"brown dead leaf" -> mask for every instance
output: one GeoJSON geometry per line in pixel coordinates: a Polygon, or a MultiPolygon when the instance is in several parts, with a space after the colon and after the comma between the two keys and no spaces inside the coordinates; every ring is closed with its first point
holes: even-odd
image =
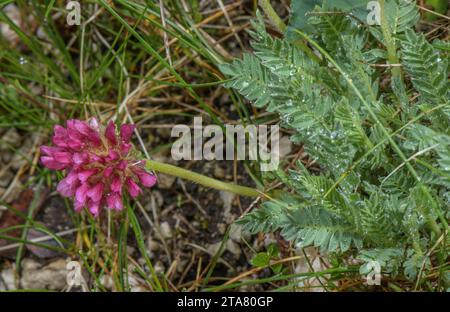
{"type": "MultiPolygon", "coordinates": [[[[35,211],[36,213],[43,203],[46,197],[47,193],[46,191],[36,192],[31,189],[25,189],[12,204],[11,207],[25,215],[27,215],[30,206],[36,193],[39,197],[35,211]]],[[[5,211],[0,219],[0,229],[2,229],[14,226],[21,225],[25,223],[25,219],[15,213],[11,208],[5,211]]],[[[0,251],[0,256],[2,256],[10,258],[14,258],[17,250],[17,248],[0,251]]],[[[18,229],[2,233],[5,235],[13,237],[20,237],[22,229],[18,229]]],[[[5,246],[12,242],[4,239],[0,239],[0,247],[5,246]]]]}

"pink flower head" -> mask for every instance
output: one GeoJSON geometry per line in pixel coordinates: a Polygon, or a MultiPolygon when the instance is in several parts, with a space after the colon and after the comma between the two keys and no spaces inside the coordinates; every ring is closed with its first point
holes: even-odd
{"type": "Polygon", "coordinates": [[[93,118],[87,122],[73,119],[67,121],[66,128],[59,125],[55,126],[52,140],[55,146],[41,146],[41,162],[45,167],[55,170],[67,170],[67,176],[58,183],[57,190],[62,196],[74,198],[74,208],[78,212],[87,207],[94,216],[98,216],[103,206],[115,210],[122,210],[123,206],[122,197],[123,193],[127,193],[133,198],[137,197],[142,191],[139,184],[145,187],[152,187],[156,182],[156,177],[145,170],[144,162],[138,161],[134,155],[130,141],[135,128],[133,124],[125,124],[120,127],[119,135],[117,135],[114,122],[110,121],[105,129],[102,129],[96,119],[93,118]]]}

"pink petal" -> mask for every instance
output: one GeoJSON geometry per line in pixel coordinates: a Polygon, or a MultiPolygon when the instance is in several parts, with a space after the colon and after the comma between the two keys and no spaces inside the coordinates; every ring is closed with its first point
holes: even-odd
{"type": "Polygon", "coordinates": [[[67,132],[66,128],[65,128],[60,125],[55,125],[54,128],[54,136],[63,137],[67,136],[67,132]]]}
{"type": "Polygon", "coordinates": [[[69,175],[58,183],[57,188],[58,193],[65,197],[71,197],[75,194],[76,188],[77,188],[79,184],[76,177],[76,173],[71,172],[69,175]]]}
{"type": "Polygon", "coordinates": [[[41,146],[40,149],[41,153],[44,155],[54,157],[54,154],[57,152],[63,152],[66,150],[60,147],[45,146],[41,146]]]}
{"type": "Polygon", "coordinates": [[[116,194],[112,193],[108,195],[106,199],[107,207],[111,209],[114,209],[115,207],[115,195],[116,194]]]}
{"type": "Polygon", "coordinates": [[[101,144],[101,140],[99,134],[96,132],[92,130],[88,136],[88,140],[96,146],[97,146],[101,144]]]}
{"type": "Polygon", "coordinates": [[[93,117],[89,119],[88,123],[90,127],[96,131],[99,131],[99,124],[98,120],[94,117],[93,117]]]}
{"type": "Polygon", "coordinates": [[[86,136],[88,136],[92,130],[86,122],[74,119],[75,120],[71,120],[73,123],[73,127],[71,128],[75,129],[82,134],[86,136]]]}
{"type": "Polygon", "coordinates": [[[121,138],[125,143],[129,143],[130,140],[132,136],[133,132],[135,128],[135,125],[131,124],[122,124],[120,128],[120,134],[121,138]]]}
{"type": "Polygon", "coordinates": [[[66,168],[66,164],[63,164],[56,161],[51,157],[47,156],[42,156],[40,159],[43,166],[53,170],[61,170],[65,168],[66,168]]]}
{"type": "Polygon", "coordinates": [[[110,150],[108,156],[106,157],[106,161],[111,162],[109,161],[113,161],[119,159],[120,155],[115,151],[114,150],[110,150]]]}
{"type": "Polygon", "coordinates": [[[146,187],[150,187],[154,186],[157,180],[156,176],[146,172],[139,172],[138,175],[140,182],[146,187]]]}
{"type": "Polygon", "coordinates": [[[89,158],[87,153],[85,152],[81,152],[83,153],[75,153],[72,155],[72,159],[74,163],[74,164],[79,165],[83,164],[87,162],[89,158]]]}
{"type": "Polygon", "coordinates": [[[122,170],[123,171],[127,168],[128,164],[129,163],[125,160],[121,160],[116,167],[118,170],[122,170]]]}
{"type": "Polygon", "coordinates": [[[78,172],[74,170],[73,170],[69,172],[65,179],[69,182],[68,183],[74,184],[72,183],[77,183],[78,177],[78,172]]]}
{"type": "Polygon", "coordinates": [[[103,193],[104,186],[103,183],[98,183],[95,185],[87,191],[87,196],[93,200],[91,201],[98,202],[101,200],[103,193]]]}
{"type": "Polygon", "coordinates": [[[65,136],[62,137],[58,136],[54,136],[52,139],[53,144],[60,147],[68,147],[67,141],[67,137],[65,136]]]}
{"type": "Polygon", "coordinates": [[[54,135],[52,139],[53,143],[58,146],[62,147],[66,147],[67,146],[67,142],[68,135],[67,130],[63,127],[59,125],[55,125],[54,128],[54,135]]]}
{"type": "Polygon", "coordinates": [[[122,186],[121,180],[119,176],[115,176],[112,180],[111,187],[111,189],[113,192],[121,194],[121,190],[122,186]]]}
{"type": "Polygon", "coordinates": [[[78,173],[78,179],[82,182],[86,182],[88,178],[97,172],[97,170],[95,169],[88,169],[90,170],[85,170],[78,173]]]}
{"type": "Polygon", "coordinates": [[[64,197],[70,197],[74,195],[74,190],[64,179],[60,181],[57,186],[57,190],[60,195],[64,197]]]}
{"type": "Polygon", "coordinates": [[[115,193],[110,193],[112,194],[109,194],[106,200],[107,202],[107,206],[111,209],[120,210],[118,211],[122,210],[123,206],[121,196],[115,193]]]}
{"type": "Polygon", "coordinates": [[[136,198],[139,194],[141,191],[141,190],[137,184],[130,178],[127,178],[126,183],[127,183],[128,191],[128,192],[132,198],[136,198]]]}
{"type": "Polygon", "coordinates": [[[89,191],[89,186],[87,183],[83,183],[76,191],[75,196],[76,201],[84,204],[86,200],[88,189],[89,191]]]}
{"type": "Polygon", "coordinates": [[[128,143],[123,143],[120,145],[120,149],[121,155],[126,156],[129,152],[132,147],[132,144],[128,143]]]}
{"type": "Polygon", "coordinates": [[[79,212],[84,208],[85,204],[84,202],[79,202],[75,200],[74,205],[74,210],[77,212],[79,212]]]}
{"type": "Polygon", "coordinates": [[[67,120],[66,124],[67,126],[67,133],[69,138],[73,140],[82,140],[87,136],[78,130],[76,124],[76,120],[72,119],[73,120],[67,120]]]}
{"type": "Polygon", "coordinates": [[[90,162],[95,162],[104,163],[105,161],[105,159],[104,158],[94,154],[91,154],[90,157],[90,162]]]}
{"type": "Polygon", "coordinates": [[[91,200],[91,201],[88,202],[88,207],[90,212],[96,217],[97,217],[99,213],[100,203],[101,202],[95,202],[91,200]]]}
{"type": "Polygon", "coordinates": [[[109,142],[114,145],[118,142],[117,141],[115,130],[115,125],[113,121],[111,120],[110,120],[107,126],[105,131],[105,135],[109,142]]]}
{"type": "Polygon", "coordinates": [[[84,145],[82,141],[77,139],[68,139],[66,143],[68,147],[74,150],[79,150],[84,147],[84,145]]]}
{"type": "Polygon", "coordinates": [[[113,168],[111,167],[107,167],[104,171],[103,173],[104,177],[108,177],[112,175],[111,174],[113,173],[113,168]]]}
{"type": "Polygon", "coordinates": [[[71,164],[72,162],[72,157],[71,153],[67,152],[65,152],[55,151],[53,154],[53,158],[58,162],[64,164],[71,164]]]}
{"type": "MultiPolygon", "coordinates": [[[[89,126],[86,122],[78,120],[72,119],[67,121],[67,129],[68,135],[73,144],[77,145],[87,139],[88,140],[95,145],[101,144],[101,140],[98,132],[91,128],[89,126]]],[[[69,140],[68,144],[70,145],[71,143],[69,140]]]]}

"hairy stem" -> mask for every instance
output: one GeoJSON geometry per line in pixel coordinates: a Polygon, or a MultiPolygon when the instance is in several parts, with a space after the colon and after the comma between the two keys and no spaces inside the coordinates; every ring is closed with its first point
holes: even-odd
{"type": "Polygon", "coordinates": [[[207,187],[212,188],[219,190],[226,191],[239,195],[251,197],[257,197],[264,194],[253,188],[243,186],[235,185],[237,184],[223,182],[194,172],[186,169],[180,168],[176,166],[163,163],[152,160],[146,160],[146,167],[150,170],[152,170],[184,179],[200,184],[207,187]]]}
{"type": "MultiPolygon", "coordinates": [[[[390,64],[398,64],[399,62],[397,55],[395,42],[390,30],[386,16],[386,11],[385,0],[379,0],[380,7],[381,21],[381,29],[384,37],[387,50],[388,54],[388,60],[390,64]]],[[[391,70],[394,77],[401,78],[401,71],[400,67],[393,66],[391,70]]]]}
{"type": "Polygon", "coordinates": [[[278,31],[283,34],[286,30],[286,25],[278,15],[273,8],[270,3],[270,0],[259,0],[259,4],[263,10],[266,15],[278,31]]]}
{"type": "MultiPolygon", "coordinates": [[[[270,0],[259,0],[259,4],[263,10],[265,14],[271,22],[280,33],[284,34],[287,28],[287,27],[283,21],[278,15],[270,4],[270,0]]],[[[318,63],[321,63],[321,59],[316,55],[314,53],[302,40],[296,40],[292,43],[295,45],[308,55],[312,60],[318,63]]]]}

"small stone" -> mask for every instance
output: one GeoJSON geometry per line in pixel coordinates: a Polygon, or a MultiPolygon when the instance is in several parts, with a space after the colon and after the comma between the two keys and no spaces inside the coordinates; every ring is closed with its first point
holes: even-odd
{"type": "Polygon", "coordinates": [[[11,147],[9,146],[17,147],[21,145],[21,137],[15,128],[11,128],[4,134],[2,138],[3,144],[0,145],[0,150],[7,150],[11,147]]]}
{"type": "Polygon", "coordinates": [[[176,178],[176,177],[168,175],[162,174],[158,174],[158,180],[157,184],[158,188],[163,189],[170,189],[174,183],[176,178]]]}
{"type": "Polygon", "coordinates": [[[232,222],[234,218],[231,213],[231,211],[232,203],[235,197],[235,194],[228,192],[224,191],[220,191],[220,198],[222,199],[223,203],[223,213],[225,221],[228,223],[232,222]]]}
{"type": "Polygon", "coordinates": [[[152,190],[152,195],[154,196],[156,203],[157,207],[162,207],[164,203],[164,198],[161,192],[157,190],[152,190]]]}
{"type": "MultiPolygon", "coordinates": [[[[8,24],[4,23],[0,23],[0,32],[2,35],[6,40],[12,47],[14,47],[19,44],[20,40],[20,38],[17,34],[8,24]]],[[[8,4],[8,5],[2,8],[2,10],[12,21],[15,25],[22,25],[22,20],[20,10],[15,4],[8,4]]]]}
{"type": "Polygon", "coordinates": [[[170,225],[167,221],[161,223],[160,228],[161,234],[164,239],[168,239],[172,237],[172,231],[170,225]]]}
{"type": "Polygon", "coordinates": [[[152,212],[153,210],[154,209],[159,210],[162,206],[164,202],[163,196],[162,196],[161,192],[155,189],[154,188],[151,192],[151,194],[148,203],[147,202],[144,206],[144,209],[148,212],[152,212]]]}
{"type": "Polygon", "coordinates": [[[147,291],[149,290],[144,287],[140,285],[131,285],[131,282],[130,285],[130,292],[149,292],[147,291]]]}
{"type": "Polygon", "coordinates": [[[282,158],[288,155],[292,152],[292,143],[288,136],[282,136],[279,142],[279,157],[282,158]]]}
{"type": "MultiPolygon", "coordinates": [[[[60,252],[46,248],[35,245],[29,244],[27,244],[26,247],[29,250],[36,256],[40,258],[50,258],[55,257],[61,254],[60,252]]],[[[27,240],[31,241],[37,239],[41,239],[46,236],[48,236],[48,234],[37,230],[32,228],[28,231],[27,236],[27,240]]],[[[55,247],[60,247],[60,246],[57,241],[56,241],[51,237],[46,240],[42,241],[39,243],[55,247]]]]}
{"type": "Polygon", "coordinates": [[[18,170],[22,167],[27,164],[28,160],[25,157],[22,151],[21,153],[17,153],[12,157],[11,164],[11,168],[16,171],[18,170]]]}
{"type": "Polygon", "coordinates": [[[217,228],[219,233],[222,235],[226,232],[226,224],[224,223],[219,223],[218,225],[217,223],[217,228]]]}
{"type": "Polygon", "coordinates": [[[236,242],[240,242],[242,234],[242,226],[238,224],[234,223],[233,222],[230,226],[230,229],[229,234],[230,238],[236,242]]]}
{"type": "Polygon", "coordinates": [[[224,169],[218,166],[217,165],[214,169],[214,176],[219,179],[221,179],[225,178],[226,173],[224,169]]]}
{"type": "Polygon", "coordinates": [[[277,242],[277,240],[275,236],[271,233],[267,234],[266,234],[264,238],[264,246],[266,246],[266,247],[272,244],[276,244],[277,242]]]}
{"type": "Polygon", "coordinates": [[[21,284],[24,289],[39,289],[58,290],[62,290],[66,285],[66,278],[68,272],[66,268],[66,261],[62,259],[57,260],[45,266],[43,266],[35,261],[30,259],[24,259],[22,263],[23,270],[22,275],[21,284]]]}
{"type": "Polygon", "coordinates": [[[135,254],[136,250],[136,248],[132,246],[128,246],[126,247],[127,251],[127,254],[131,256],[134,254],[135,254]]]}
{"type": "Polygon", "coordinates": [[[137,278],[133,272],[134,270],[134,266],[130,265],[128,269],[128,282],[130,286],[130,291],[133,292],[143,292],[148,290],[144,287],[143,286],[139,278],[137,278]]]}
{"type": "Polygon", "coordinates": [[[176,266],[176,270],[178,273],[182,273],[185,269],[186,267],[190,262],[190,260],[186,259],[182,259],[178,262],[180,263],[176,266]]]}
{"type": "Polygon", "coordinates": [[[108,275],[102,275],[100,278],[100,282],[105,288],[109,290],[114,291],[115,289],[114,281],[112,277],[108,275]]]}
{"type": "MultiPolygon", "coordinates": [[[[5,196],[4,201],[7,203],[11,203],[19,196],[22,191],[24,186],[22,184],[20,181],[16,181],[13,186],[12,189],[8,189],[9,190],[9,191],[6,196],[5,194],[2,196],[5,196]]],[[[8,185],[8,188],[9,188],[10,185],[8,185]]]]}
{"type": "Polygon", "coordinates": [[[154,264],[154,269],[156,274],[163,274],[165,270],[165,268],[162,262],[161,261],[157,261],[155,265],[154,264]]]}
{"type": "Polygon", "coordinates": [[[231,253],[237,258],[239,258],[241,254],[241,250],[238,244],[236,243],[232,240],[228,240],[226,244],[226,249],[231,253]]]}
{"type": "Polygon", "coordinates": [[[160,245],[157,241],[150,239],[149,238],[148,244],[147,242],[148,248],[149,250],[153,252],[158,251],[160,249],[160,245]]]}
{"type": "MultiPolygon", "coordinates": [[[[7,150],[3,151],[2,153],[0,161],[2,159],[4,163],[8,163],[9,164],[11,160],[14,155],[13,153],[7,150]]],[[[0,145],[0,151],[1,149],[1,143],[0,145]]]]}
{"type": "Polygon", "coordinates": [[[5,188],[9,187],[11,181],[13,180],[14,176],[13,172],[10,170],[6,170],[0,178],[0,187],[4,187],[5,188]]]}
{"type": "Polygon", "coordinates": [[[219,250],[222,242],[219,241],[219,242],[211,244],[208,245],[206,249],[207,249],[208,253],[212,256],[214,256],[219,250]]]}
{"type": "Polygon", "coordinates": [[[4,269],[0,274],[0,291],[10,290],[14,290],[16,289],[15,284],[15,279],[13,270],[8,268],[9,269],[4,269]]]}
{"type": "Polygon", "coordinates": [[[146,259],[143,257],[139,257],[141,258],[138,258],[137,262],[138,262],[140,266],[144,267],[146,264],[146,259]]]}

